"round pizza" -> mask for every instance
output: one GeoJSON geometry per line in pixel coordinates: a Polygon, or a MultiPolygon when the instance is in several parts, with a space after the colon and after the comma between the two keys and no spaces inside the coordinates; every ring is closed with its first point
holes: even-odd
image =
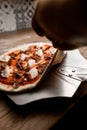
{"type": "Polygon", "coordinates": [[[19,92],[30,89],[34,88],[38,84],[48,68],[54,57],[57,51],[57,49],[53,47],[51,43],[35,42],[37,43],[29,43],[13,48],[5,53],[1,55],[0,56],[0,90],[8,92],[19,92]]]}

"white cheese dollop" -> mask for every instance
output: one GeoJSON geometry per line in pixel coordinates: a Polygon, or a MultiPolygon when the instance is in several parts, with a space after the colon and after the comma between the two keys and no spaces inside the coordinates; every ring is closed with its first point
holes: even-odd
{"type": "Polygon", "coordinates": [[[1,76],[6,78],[10,77],[9,76],[12,71],[12,69],[7,65],[3,71],[1,72],[1,76]]]}
{"type": "Polygon", "coordinates": [[[28,65],[30,68],[35,64],[35,60],[33,59],[29,59],[28,61],[28,65]]]}
{"type": "Polygon", "coordinates": [[[21,54],[21,58],[19,59],[23,60],[29,55],[21,54]]]}
{"type": "Polygon", "coordinates": [[[3,61],[8,62],[10,60],[10,56],[6,55],[5,55],[1,57],[0,60],[3,61]]]}
{"type": "Polygon", "coordinates": [[[43,54],[43,53],[42,49],[40,49],[35,53],[39,56],[42,56],[43,54]]]}
{"type": "Polygon", "coordinates": [[[29,47],[25,46],[20,49],[22,52],[25,52],[28,48],[29,47]]]}
{"type": "Polygon", "coordinates": [[[29,72],[29,74],[30,74],[32,79],[36,78],[38,75],[38,70],[36,68],[32,68],[29,72]]]}
{"type": "Polygon", "coordinates": [[[41,42],[40,41],[38,45],[37,43],[37,47],[39,50],[42,46],[43,48],[43,43],[41,42]]]}
{"type": "Polygon", "coordinates": [[[55,54],[56,50],[57,49],[52,47],[49,49],[52,54],[55,54]]]}

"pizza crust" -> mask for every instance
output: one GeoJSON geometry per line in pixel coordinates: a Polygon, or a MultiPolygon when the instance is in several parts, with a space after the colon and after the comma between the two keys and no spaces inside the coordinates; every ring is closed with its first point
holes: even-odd
{"type": "Polygon", "coordinates": [[[0,90],[6,92],[23,92],[27,90],[32,90],[30,89],[36,88],[34,87],[38,84],[36,83],[39,83],[40,79],[39,80],[34,83],[35,84],[31,84],[23,85],[22,87],[22,85],[17,88],[14,88],[10,85],[6,85],[2,83],[0,83],[0,90]]]}

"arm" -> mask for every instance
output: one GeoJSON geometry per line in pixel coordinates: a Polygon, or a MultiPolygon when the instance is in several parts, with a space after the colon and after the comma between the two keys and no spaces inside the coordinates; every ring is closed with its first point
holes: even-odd
{"type": "Polygon", "coordinates": [[[62,50],[74,49],[83,46],[87,46],[87,11],[86,6],[87,4],[86,0],[38,0],[38,3],[36,8],[35,13],[32,20],[32,26],[34,30],[35,30],[37,34],[41,36],[45,36],[50,40],[53,42],[54,46],[59,48],[62,50]]]}

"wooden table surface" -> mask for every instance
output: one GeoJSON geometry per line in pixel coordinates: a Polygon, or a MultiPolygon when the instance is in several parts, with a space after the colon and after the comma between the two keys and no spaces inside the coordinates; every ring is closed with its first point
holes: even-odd
{"type": "MultiPolygon", "coordinates": [[[[13,106],[2,92],[0,92],[0,130],[49,130],[57,121],[61,119],[67,110],[68,109],[69,109],[67,105],[66,104],[64,108],[64,106],[59,109],[55,109],[55,108],[51,110],[50,108],[46,110],[41,109],[37,110],[33,109],[33,110],[26,114],[18,113],[19,112],[15,111],[14,106],[13,106]]],[[[37,41],[49,41],[44,37],[42,38],[38,36],[30,29],[31,30],[24,30],[12,32],[6,33],[1,33],[0,36],[0,53],[4,52],[5,50],[5,49],[9,48],[14,47],[19,44],[23,44],[28,42],[37,41]]],[[[81,54],[85,57],[83,58],[87,58],[87,48],[85,47],[80,49],[81,54]]]]}

